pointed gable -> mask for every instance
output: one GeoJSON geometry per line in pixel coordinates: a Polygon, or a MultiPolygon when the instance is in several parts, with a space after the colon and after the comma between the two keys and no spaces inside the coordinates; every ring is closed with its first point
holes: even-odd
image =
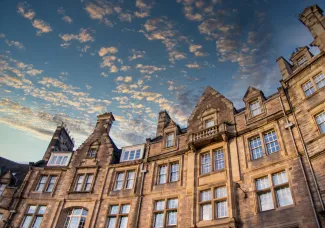
{"type": "Polygon", "coordinates": [[[246,102],[252,98],[254,97],[255,98],[260,96],[263,99],[261,100],[265,100],[265,97],[263,92],[262,91],[251,86],[249,86],[243,98],[243,101],[246,102]]]}
{"type": "Polygon", "coordinates": [[[215,125],[219,124],[223,122],[233,122],[233,118],[235,109],[234,108],[233,103],[221,94],[212,88],[213,87],[208,86],[205,90],[202,95],[190,116],[188,122],[189,132],[193,132],[204,128],[204,122],[208,119],[213,120],[215,125]]]}

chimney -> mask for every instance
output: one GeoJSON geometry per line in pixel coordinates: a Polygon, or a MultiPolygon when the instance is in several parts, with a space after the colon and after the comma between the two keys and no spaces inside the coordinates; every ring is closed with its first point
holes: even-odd
{"type": "Polygon", "coordinates": [[[292,66],[286,59],[281,56],[282,57],[280,57],[276,60],[278,64],[279,68],[283,78],[287,78],[293,71],[292,70],[292,66]]]}
{"type": "Polygon", "coordinates": [[[161,136],[163,135],[163,131],[165,127],[168,123],[170,121],[170,117],[166,110],[162,111],[160,111],[159,114],[158,120],[157,131],[156,136],[161,136]]]}
{"type": "Polygon", "coordinates": [[[97,121],[96,126],[97,130],[99,128],[103,128],[103,127],[105,128],[108,135],[109,135],[109,133],[113,123],[114,120],[115,122],[115,119],[112,113],[113,112],[108,112],[110,113],[105,113],[97,116],[97,121]]]}

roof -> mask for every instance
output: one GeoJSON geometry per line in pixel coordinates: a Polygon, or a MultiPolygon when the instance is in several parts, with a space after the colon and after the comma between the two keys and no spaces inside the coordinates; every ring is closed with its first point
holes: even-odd
{"type": "Polygon", "coordinates": [[[10,185],[11,186],[19,186],[22,182],[24,179],[26,174],[27,174],[29,166],[28,164],[21,164],[7,159],[2,157],[0,157],[0,177],[1,177],[9,173],[11,175],[12,179],[10,185]]]}

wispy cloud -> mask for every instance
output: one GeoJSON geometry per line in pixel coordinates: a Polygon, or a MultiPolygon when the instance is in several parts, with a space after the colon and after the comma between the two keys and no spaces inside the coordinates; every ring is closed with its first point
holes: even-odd
{"type": "Polygon", "coordinates": [[[107,54],[114,54],[118,52],[118,49],[115,47],[102,47],[98,53],[101,57],[106,55],[107,54]]]}
{"type": "Polygon", "coordinates": [[[79,34],[59,34],[59,36],[64,42],[61,46],[65,47],[70,45],[69,41],[76,40],[80,42],[80,43],[93,42],[94,42],[94,38],[92,35],[93,32],[94,34],[94,31],[90,29],[87,29],[81,28],[79,34]]]}

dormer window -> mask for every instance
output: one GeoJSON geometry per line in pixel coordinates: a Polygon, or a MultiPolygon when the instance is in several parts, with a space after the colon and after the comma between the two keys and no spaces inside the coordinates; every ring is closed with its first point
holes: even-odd
{"type": "Polygon", "coordinates": [[[205,128],[209,128],[215,125],[214,120],[213,119],[209,119],[205,121],[205,128]]]}
{"type": "Polygon", "coordinates": [[[142,159],[144,150],[144,144],[142,144],[140,145],[130,146],[122,148],[122,153],[120,158],[120,162],[128,161],[132,161],[142,159]]]}
{"type": "Polygon", "coordinates": [[[297,65],[299,66],[303,65],[307,62],[307,58],[304,54],[303,56],[297,59],[297,65]]]}
{"type": "Polygon", "coordinates": [[[169,133],[167,134],[166,143],[166,147],[170,147],[174,146],[175,140],[174,141],[175,136],[174,138],[174,133],[169,133]]]}
{"type": "Polygon", "coordinates": [[[260,101],[256,100],[250,103],[250,109],[252,117],[256,116],[262,113],[261,107],[259,102],[260,101]]]}
{"type": "Polygon", "coordinates": [[[48,166],[67,166],[70,160],[71,154],[72,153],[58,153],[52,152],[52,154],[47,165],[48,166]]]}

